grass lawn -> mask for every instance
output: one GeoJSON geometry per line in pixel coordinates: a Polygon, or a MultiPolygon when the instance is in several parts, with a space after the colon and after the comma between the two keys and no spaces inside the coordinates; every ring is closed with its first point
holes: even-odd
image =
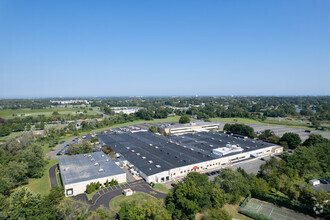
{"type": "MultiPolygon", "coordinates": [[[[56,108],[36,109],[30,109],[24,108],[26,109],[22,109],[12,110],[10,109],[0,110],[0,117],[5,119],[9,119],[14,118],[13,114],[15,114],[18,116],[34,116],[43,115],[48,116],[52,115],[52,113],[56,111],[60,114],[64,114],[62,115],[69,114],[78,114],[76,113],[77,111],[79,115],[81,112],[82,114],[85,109],[75,108],[56,108]]],[[[83,114],[92,115],[96,115],[97,113],[88,109],[87,108],[87,113],[85,113],[83,114]]]]}
{"type": "Polygon", "coordinates": [[[136,192],[131,196],[127,196],[121,195],[116,197],[110,201],[110,207],[113,211],[118,212],[120,209],[120,204],[124,202],[130,203],[131,202],[135,201],[139,204],[137,205],[142,205],[145,201],[150,200],[154,201],[154,203],[157,199],[154,197],[142,192],[136,192]]]}
{"type": "Polygon", "coordinates": [[[48,160],[49,163],[45,166],[44,175],[40,178],[31,178],[29,179],[29,183],[26,185],[24,185],[34,192],[39,193],[42,195],[47,195],[50,191],[51,187],[48,172],[49,168],[58,163],[58,160],[56,159],[54,160],[48,160]]]}
{"type": "Polygon", "coordinates": [[[24,131],[20,131],[22,132],[13,132],[11,133],[7,136],[0,137],[0,141],[6,141],[11,138],[14,138],[22,134],[24,131]]]}
{"type": "Polygon", "coordinates": [[[163,185],[159,183],[157,183],[153,189],[159,191],[163,193],[167,193],[166,194],[170,192],[170,190],[163,185]]]}
{"type": "Polygon", "coordinates": [[[226,204],[224,207],[224,208],[232,217],[232,218],[236,219],[247,220],[252,219],[248,217],[239,213],[238,212],[240,208],[240,206],[238,205],[226,204]]]}
{"type": "Polygon", "coordinates": [[[266,119],[266,120],[262,122],[255,120],[247,118],[210,118],[211,121],[230,122],[234,122],[248,124],[267,125],[272,125],[279,126],[290,127],[306,129],[311,130],[315,130],[315,128],[310,127],[301,125],[297,125],[289,121],[278,121],[271,119],[266,119]]]}

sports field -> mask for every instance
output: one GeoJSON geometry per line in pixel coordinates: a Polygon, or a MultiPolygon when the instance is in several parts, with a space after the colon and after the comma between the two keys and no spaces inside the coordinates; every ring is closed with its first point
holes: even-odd
{"type": "Polygon", "coordinates": [[[240,210],[245,210],[259,214],[261,214],[269,218],[276,220],[298,220],[296,219],[303,220],[311,220],[315,219],[311,217],[283,207],[279,207],[270,203],[259,200],[252,198],[246,205],[245,207],[240,210]]]}

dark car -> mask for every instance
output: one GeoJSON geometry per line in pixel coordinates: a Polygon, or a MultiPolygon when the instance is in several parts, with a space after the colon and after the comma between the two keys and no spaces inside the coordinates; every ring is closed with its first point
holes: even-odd
{"type": "Polygon", "coordinates": [[[265,158],[261,158],[262,161],[266,161],[266,159],[265,158]]]}
{"type": "Polygon", "coordinates": [[[305,132],[310,133],[311,133],[311,130],[305,130],[305,132]]]}
{"type": "Polygon", "coordinates": [[[170,185],[173,187],[177,187],[177,184],[173,183],[170,185]]]}
{"type": "Polygon", "coordinates": [[[211,175],[215,175],[216,173],[217,172],[212,172],[211,175]]]}
{"type": "Polygon", "coordinates": [[[320,179],[320,182],[324,184],[328,184],[328,182],[324,179],[320,179]]]}
{"type": "Polygon", "coordinates": [[[65,141],[61,141],[60,144],[66,143],[65,142],[65,141]]]}

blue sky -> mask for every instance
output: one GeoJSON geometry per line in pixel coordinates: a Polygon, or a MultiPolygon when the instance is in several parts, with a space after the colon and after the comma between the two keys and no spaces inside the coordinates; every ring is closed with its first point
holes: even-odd
{"type": "Polygon", "coordinates": [[[30,1],[0,0],[0,97],[43,97],[66,96],[138,96],[199,95],[330,95],[330,0],[273,0],[252,0],[186,0],[92,1],[30,1]]]}

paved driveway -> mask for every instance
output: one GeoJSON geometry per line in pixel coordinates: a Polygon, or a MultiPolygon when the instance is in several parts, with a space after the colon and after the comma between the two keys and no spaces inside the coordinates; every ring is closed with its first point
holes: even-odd
{"type": "Polygon", "coordinates": [[[92,200],[89,200],[88,202],[90,206],[90,210],[95,210],[102,205],[106,208],[109,208],[109,204],[111,200],[112,199],[120,195],[122,195],[123,190],[129,188],[135,191],[143,192],[155,197],[155,198],[159,199],[165,199],[166,195],[166,194],[153,190],[144,180],[140,180],[138,181],[132,182],[125,184],[108,187],[103,189],[99,191],[93,196],[92,200]]]}
{"type": "Polygon", "coordinates": [[[51,186],[52,189],[53,187],[58,185],[56,171],[56,167],[59,165],[57,164],[56,164],[50,168],[49,169],[49,175],[51,186]]]}

